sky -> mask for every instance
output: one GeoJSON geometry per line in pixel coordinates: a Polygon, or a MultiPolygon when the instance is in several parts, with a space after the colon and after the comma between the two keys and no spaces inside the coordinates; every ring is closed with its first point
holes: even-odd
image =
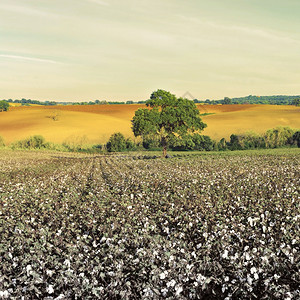
{"type": "Polygon", "coordinates": [[[131,100],[136,101],[148,99],[153,91],[160,89],[167,90],[179,97],[188,92],[195,98],[200,100],[253,95],[300,95],[300,0],[294,0],[113,0],[0,0],[0,99],[29,99],[63,101],[86,101],[95,100],[126,101],[131,100]]]}

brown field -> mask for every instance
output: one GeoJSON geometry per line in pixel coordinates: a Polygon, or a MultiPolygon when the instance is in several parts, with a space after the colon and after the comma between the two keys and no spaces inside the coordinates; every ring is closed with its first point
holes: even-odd
{"type": "MultiPolygon", "coordinates": [[[[137,109],[146,106],[138,104],[131,105],[99,105],[57,106],[53,107],[49,106],[19,106],[11,107],[9,111],[0,113],[0,134],[4,139],[8,143],[34,135],[38,134],[44,136],[47,141],[59,143],[66,141],[75,142],[80,139],[88,143],[105,143],[113,132],[120,132],[129,137],[133,137],[130,121],[137,109]]],[[[233,133],[238,134],[251,131],[262,133],[268,129],[280,126],[288,126],[292,128],[300,128],[300,108],[293,106],[257,105],[197,105],[201,113],[215,113],[211,115],[203,116],[202,119],[208,126],[203,133],[210,136],[214,139],[218,140],[223,137],[228,138],[233,133]]]]}

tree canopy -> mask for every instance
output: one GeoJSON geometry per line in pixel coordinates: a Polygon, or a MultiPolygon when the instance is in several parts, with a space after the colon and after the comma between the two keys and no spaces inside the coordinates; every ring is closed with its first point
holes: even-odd
{"type": "Polygon", "coordinates": [[[167,147],[170,139],[175,136],[181,138],[190,133],[202,131],[207,125],[201,121],[199,111],[194,102],[187,99],[179,98],[167,91],[159,89],[151,94],[150,99],[146,101],[147,108],[137,110],[132,120],[132,128],[135,136],[141,136],[144,138],[150,135],[156,135],[160,137],[160,143],[163,148],[164,156],[166,155],[167,147]]]}

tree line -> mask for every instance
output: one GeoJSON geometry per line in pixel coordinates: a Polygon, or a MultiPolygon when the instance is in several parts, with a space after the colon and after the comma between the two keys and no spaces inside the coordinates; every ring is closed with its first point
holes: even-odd
{"type": "MultiPolygon", "coordinates": [[[[234,98],[224,97],[224,99],[216,100],[212,100],[208,99],[204,100],[193,99],[192,101],[197,104],[201,103],[202,104],[212,105],[225,104],[258,104],[281,105],[291,105],[300,106],[300,95],[296,96],[277,95],[271,96],[256,96],[251,95],[244,97],[234,98]]],[[[16,100],[8,99],[7,100],[3,99],[2,101],[9,103],[19,103],[25,106],[28,105],[35,104],[47,106],[62,105],[92,105],[125,104],[145,104],[148,100],[134,101],[129,100],[127,101],[115,101],[99,100],[89,101],[73,102],[69,102],[61,101],[63,102],[53,101],[42,101],[22,98],[21,100],[17,99],[16,100]]]]}
{"type": "Polygon", "coordinates": [[[222,104],[259,104],[280,105],[294,105],[299,106],[300,104],[300,96],[288,96],[284,95],[264,96],[256,96],[251,95],[244,97],[234,98],[224,97],[224,99],[218,100],[214,100],[206,99],[205,101],[201,101],[196,99],[192,100],[196,103],[203,103],[211,105],[222,104]]]}

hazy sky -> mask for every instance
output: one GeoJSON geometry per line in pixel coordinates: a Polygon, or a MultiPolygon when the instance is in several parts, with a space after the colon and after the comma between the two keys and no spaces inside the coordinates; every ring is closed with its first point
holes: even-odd
{"type": "Polygon", "coordinates": [[[300,94],[300,0],[120,0],[0,0],[0,99],[14,99],[27,98],[45,100],[81,101],[86,100],[143,100],[148,99],[152,91],[161,88],[181,96],[188,90],[196,99],[220,99],[225,96],[232,97],[251,95],[300,94]]]}

